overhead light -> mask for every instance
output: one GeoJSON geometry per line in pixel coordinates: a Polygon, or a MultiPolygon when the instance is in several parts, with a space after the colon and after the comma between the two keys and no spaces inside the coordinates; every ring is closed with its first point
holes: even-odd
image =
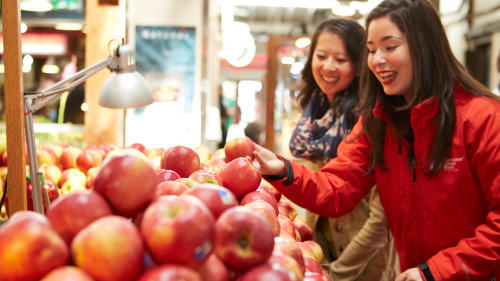
{"type": "Polygon", "coordinates": [[[53,27],[57,30],[75,31],[78,31],[83,29],[83,24],[79,23],[58,23],[53,27]]]}
{"type": "Polygon", "coordinates": [[[41,71],[43,72],[41,73],[51,74],[55,74],[59,73],[60,69],[58,65],[56,65],[55,58],[52,56],[50,56],[46,62],[42,67],[41,71]]]}
{"type": "Polygon", "coordinates": [[[22,60],[23,64],[22,67],[22,71],[25,73],[27,73],[31,71],[32,65],[34,61],[33,57],[30,55],[25,55],[22,60]]]}
{"type": "Polygon", "coordinates": [[[304,67],[304,64],[301,62],[296,62],[292,64],[290,71],[291,74],[296,75],[300,74],[300,73],[304,67]]]}
{"type": "Polygon", "coordinates": [[[253,37],[250,32],[248,24],[234,21],[224,26],[222,35],[223,47],[224,56],[228,63],[235,67],[243,67],[248,65],[252,61],[254,57],[256,52],[256,48],[255,41],[253,37]]]}
{"type": "Polygon", "coordinates": [[[303,48],[307,47],[311,43],[311,39],[308,37],[299,37],[295,42],[295,46],[298,48],[303,48]]]}
{"type": "Polygon", "coordinates": [[[53,7],[50,1],[51,0],[21,0],[20,3],[20,9],[22,10],[36,12],[45,12],[49,11],[53,9],[53,7]]]}
{"type": "Polygon", "coordinates": [[[332,12],[334,15],[347,17],[352,16],[357,12],[352,8],[353,7],[343,5],[339,5],[332,8],[332,12]]]}
{"type": "Polygon", "coordinates": [[[295,59],[292,57],[286,56],[288,57],[284,57],[281,59],[281,63],[283,64],[290,65],[294,63],[295,63],[295,59]]]}
{"type": "Polygon", "coordinates": [[[23,22],[21,24],[21,33],[25,33],[26,32],[28,28],[26,24],[23,22]]]}

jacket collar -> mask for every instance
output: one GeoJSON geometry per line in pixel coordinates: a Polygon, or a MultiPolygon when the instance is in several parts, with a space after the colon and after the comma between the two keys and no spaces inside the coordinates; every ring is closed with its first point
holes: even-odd
{"type": "MultiPolygon", "coordinates": [[[[437,112],[438,108],[438,103],[436,97],[432,97],[428,99],[415,106],[411,110],[411,118],[412,124],[416,118],[420,117],[424,117],[424,120],[429,120],[433,118],[437,112]]],[[[377,117],[381,119],[386,122],[390,121],[389,120],[389,115],[382,110],[384,106],[381,102],[377,102],[372,112],[377,117]]]]}

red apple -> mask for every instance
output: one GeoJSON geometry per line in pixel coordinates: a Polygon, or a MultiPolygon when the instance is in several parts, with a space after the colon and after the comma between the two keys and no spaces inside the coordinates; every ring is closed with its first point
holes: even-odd
{"type": "Polygon", "coordinates": [[[38,161],[38,165],[41,165],[45,163],[51,163],[57,165],[59,165],[59,160],[54,150],[46,146],[39,145],[36,149],[38,161]]]}
{"type": "Polygon", "coordinates": [[[136,280],[142,270],[144,255],[144,249],[141,235],[138,230],[132,222],[124,217],[112,215],[100,218],[96,220],[81,230],[74,238],[71,244],[71,254],[74,264],[97,280],[107,280],[112,281],[116,280],[129,281],[136,280]]]}
{"type": "Polygon", "coordinates": [[[213,252],[201,266],[198,270],[198,272],[202,278],[203,281],[230,281],[230,275],[229,271],[223,262],[222,262],[213,252]]]}
{"type": "Polygon", "coordinates": [[[290,218],[289,214],[288,209],[281,205],[278,205],[278,209],[279,215],[282,215],[288,218],[290,218]]]}
{"type": "Polygon", "coordinates": [[[226,159],[224,148],[220,148],[216,150],[214,154],[213,154],[211,159],[213,160],[214,159],[224,159],[225,162],[225,157],[226,159]]]}
{"type": "Polygon", "coordinates": [[[238,206],[238,202],[234,194],[226,188],[218,185],[206,183],[202,183],[193,188],[190,189],[184,194],[189,195],[196,197],[202,201],[208,208],[213,214],[215,219],[218,219],[221,214],[228,209],[232,207],[238,206]]]}
{"type": "Polygon", "coordinates": [[[201,164],[199,155],[192,149],[188,147],[182,146],[175,146],[166,150],[163,156],[161,166],[162,169],[173,170],[178,173],[182,177],[188,178],[194,171],[201,169],[201,164]]]}
{"type": "Polygon", "coordinates": [[[304,270],[305,268],[302,264],[302,269],[299,265],[297,261],[291,256],[281,252],[274,252],[273,250],[273,253],[266,263],[275,266],[281,266],[288,270],[294,274],[298,280],[302,280],[304,276],[304,270]]]}
{"type": "Polygon", "coordinates": [[[323,272],[319,263],[313,258],[308,257],[304,257],[305,270],[306,274],[308,272],[313,272],[321,274],[323,272]]]}
{"type": "Polygon", "coordinates": [[[324,277],[323,273],[311,272],[306,272],[305,276],[304,277],[303,281],[324,281],[329,279],[324,279],[324,277]]]}
{"type": "Polygon", "coordinates": [[[273,185],[264,179],[262,179],[261,183],[258,189],[265,189],[270,191],[275,197],[277,202],[279,202],[282,196],[280,191],[276,189],[273,185]]]}
{"type": "Polygon", "coordinates": [[[176,179],[175,182],[178,182],[188,187],[188,188],[192,188],[199,185],[200,183],[192,179],[188,178],[178,178],[180,179],[176,179]]]}
{"type": "Polygon", "coordinates": [[[188,177],[188,178],[192,179],[200,183],[207,183],[219,185],[222,185],[222,180],[219,175],[218,175],[214,172],[206,170],[198,170],[194,172],[188,177]]]}
{"type": "Polygon", "coordinates": [[[60,162],[60,158],[64,149],[68,146],[67,144],[51,143],[44,143],[46,144],[41,144],[38,146],[44,146],[51,149],[55,152],[58,162],[59,164],[60,162]]]}
{"type": "Polygon", "coordinates": [[[276,200],[274,196],[270,193],[267,191],[258,190],[247,193],[243,198],[242,197],[240,204],[243,205],[249,202],[260,200],[264,201],[271,205],[274,211],[276,216],[279,214],[278,205],[276,200]]]}
{"type": "Polygon", "coordinates": [[[211,154],[212,156],[210,149],[205,145],[201,145],[194,148],[194,151],[199,155],[201,164],[203,165],[207,163],[211,158],[211,154]]]}
{"type": "Polygon", "coordinates": [[[87,171],[86,178],[86,188],[88,189],[92,189],[94,184],[94,182],[100,167],[92,167],[87,171]]]}
{"type": "Polygon", "coordinates": [[[282,215],[278,215],[278,219],[280,226],[280,236],[285,238],[289,238],[295,241],[296,241],[296,234],[295,227],[292,220],[282,215]]]}
{"type": "Polygon", "coordinates": [[[263,264],[253,268],[242,274],[238,281],[271,281],[269,280],[276,281],[302,281],[301,279],[297,278],[295,274],[287,269],[283,267],[278,265],[274,266],[270,264],[263,264]]]}
{"type": "Polygon", "coordinates": [[[216,159],[212,159],[206,163],[203,167],[204,169],[212,171],[219,175],[222,169],[226,164],[224,158],[214,158],[216,159]]]}
{"type": "MultiPolygon", "coordinates": [[[[178,200],[176,199],[180,196],[176,195],[162,195],[158,197],[154,199],[153,199],[151,203],[153,203],[157,201],[171,201],[178,200]]],[[[144,211],[140,211],[132,220],[138,229],[140,229],[142,221],[144,214],[145,209],[144,211]]],[[[149,257],[149,252],[148,255],[149,257]]]]}
{"type": "Polygon", "coordinates": [[[58,165],[51,163],[44,163],[39,166],[39,170],[45,178],[46,179],[52,181],[57,187],[62,177],[62,172],[58,165]]]}
{"type": "Polygon", "coordinates": [[[156,171],[158,182],[167,181],[173,181],[177,179],[181,178],[179,174],[172,170],[160,169],[158,169],[154,171],[156,171]]]}
{"type": "Polygon", "coordinates": [[[149,162],[150,161],[143,153],[136,149],[130,148],[125,148],[115,147],[107,153],[106,153],[102,164],[101,165],[105,163],[108,160],[116,156],[129,155],[135,156],[149,162]]]}
{"type": "Polygon", "coordinates": [[[239,201],[248,193],[256,190],[260,184],[262,177],[259,171],[253,167],[253,165],[245,158],[237,158],[228,163],[222,168],[220,176],[221,176],[224,186],[225,187],[232,191],[239,201]]]}
{"type": "Polygon", "coordinates": [[[90,190],[83,190],[83,191],[72,193],[56,199],[47,213],[47,218],[51,223],[53,228],[69,246],[75,235],[85,227],[94,221],[105,216],[109,216],[113,214],[111,208],[102,196],[97,192],[90,190]]]}
{"type": "Polygon", "coordinates": [[[136,281],[182,281],[203,281],[203,280],[199,273],[193,269],[187,266],[178,264],[165,264],[148,271],[140,276],[136,281]]]}
{"type": "Polygon", "coordinates": [[[8,167],[6,166],[0,166],[0,180],[4,182],[5,182],[5,181],[7,177],[8,167]]]}
{"type": "Polygon", "coordinates": [[[161,158],[162,154],[163,154],[164,150],[163,148],[146,148],[143,153],[149,160],[152,160],[159,157],[161,158]]]}
{"type": "Polygon", "coordinates": [[[300,242],[296,242],[298,246],[301,250],[303,257],[308,257],[316,260],[316,257],[314,252],[311,247],[303,242],[299,241],[300,242]]]}
{"type": "Polygon", "coordinates": [[[195,268],[199,268],[212,252],[215,239],[214,217],[205,205],[198,199],[192,196],[181,196],[174,200],[158,200],[150,204],[143,215],[140,229],[147,248],[152,258],[159,264],[172,263],[183,264],[195,268]]]}
{"type": "Polygon", "coordinates": [[[316,241],[312,240],[308,240],[303,242],[308,245],[313,251],[314,252],[316,261],[321,265],[324,255],[323,251],[320,245],[316,241]]]}
{"type": "Polygon", "coordinates": [[[159,183],[156,187],[152,197],[152,200],[154,200],[161,196],[168,195],[180,195],[186,192],[190,189],[189,188],[183,184],[175,181],[164,181],[159,183]]]}
{"type": "Polygon", "coordinates": [[[289,216],[289,218],[293,221],[295,217],[297,214],[295,208],[295,207],[292,202],[288,199],[286,197],[282,196],[278,202],[278,206],[280,206],[280,205],[286,208],[288,212],[289,216]]]}
{"type": "Polygon", "coordinates": [[[275,266],[281,266],[290,271],[301,281],[304,277],[304,273],[295,259],[290,256],[283,253],[274,253],[273,251],[273,253],[266,263],[275,266]]]}
{"type": "Polygon", "coordinates": [[[85,186],[87,178],[86,174],[77,168],[69,168],[71,169],[67,169],[62,172],[61,180],[59,182],[59,187],[62,187],[66,181],[70,180],[70,179],[79,181],[81,184],[85,186]]]}
{"type": "Polygon", "coordinates": [[[275,242],[273,250],[273,255],[284,255],[292,257],[297,263],[300,274],[299,276],[304,274],[305,270],[305,266],[301,250],[295,241],[281,237],[275,237],[274,240],[275,242]]]}
{"type": "Polygon", "coordinates": [[[279,236],[280,232],[280,225],[274,210],[271,205],[264,201],[260,200],[255,200],[242,205],[243,206],[251,209],[257,213],[263,216],[270,225],[272,228],[275,236],[279,236]]]}
{"type": "Polygon", "coordinates": [[[215,225],[216,233],[215,252],[220,259],[224,262],[229,269],[240,272],[265,262],[271,255],[274,245],[274,235],[273,230],[266,220],[262,216],[243,206],[236,206],[225,211],[218,219],[215,225]]]}
{"type": "Polygon", "coordinates": [[[69,179],[61,186],[59,190],[61,196],[62,195],[63,196],[80,191],[86,190],[86,184],[82,184],[80,181],[73,179],[69,179]]]}
{"type": "Polygon", "coordinates": [[[89,169],[93,167],[99,167],[101,164],[103,159],[101,155],[97,150],[91,149],[86,149],[81,151],[81,152],[77,157],[76,161],[78,169],[80,169],[85,175],[89,169]]]}
{"type": "Polygon", "coordinates": [[[51,227],[50,224],[43,215],[30,211],[18,211],[12,215],[9,221],[0,227],[0,280],[12,280],[37,281],[54,269],[67,264],[69,255],[68,248],[65,243],[51,227]]]}
{"type": "Polygon", "coordinates": [[[127,154],[117,155],[106,160],[101,166],[94,182],[94,190],[104,196],[111,206],[115,214],[127,217],[132,218],[150,203],[151,197],[157,186],[157,177],[155,171],[148,161],[143,158],[127,154]]]}
{"type": "Polygon", "coordinates": [[[314,232],[312,228],[313,227],[310,227],[302,217],[298,215],[296,215],[294,220],[293,221],[294,225],[296,229],[299,233],[302,241],[312,240],[314,232]]]}
{"type": "Polygon", "coordinates": [[[143,144],[139,143],[134,143],[126,147],[127,148],[135,149],[143,153],[145,152],[146,148],[143,144]]]}
{"type": "Polygon", "coordinates": [[[209,169],[203,168],[199,171],[201,171],[205,172],[211,175],[216,179],[219,184],[219,185],[223,186],[223,182],[221,176],[220,178],[220,174],[216,172],[209,169]]]}
{"type": "MultiPolygon", "coordinates": [[[[46,191],[49,198],[49,202],[51,203],[56,200],[59,196],[59,193],[57,188],[54,183],[53,183],[49,180],[45,180],[43,187],[46,191]]],[[[30,181],[27,181],[27,210],[33,211],[34,210],[33,203],[32,186],[30,181]]],[[[47,211],[47,205],[45,199],[44,193],[40,193],[42,194],[42,199],[44,206],[44,213],[48,212],[47,211]]]]}
{"type": "Polygon", "coordinates": [[[63,266],[53,270],[46,275],[41,281],[59,281],[63,280],[80,281],[94,281],[94,279],[82,270],[77,267],[67,265],[69,266],[63,266]]]}
{"type": "Polygon", "coordinates": [[[60,164],[63,170],[64,170],[72,168],[78,168],[76,161],[77,157],[81,154],[81,149],[76,147],[70,146],[64,149],[61,155],[60,160],[60,164]]]}
{"type": "Polygon", "coordinates": [[[224,149],[226,161],[229,162],[237,158],[243,157],[244,158],[248,156],[253,160],[254,158],[253,152],[255,151],[255,146],[252,140],[248,137],[244,136],[244,137],[237,138],[229,141],[224,145],[224,149]]]}

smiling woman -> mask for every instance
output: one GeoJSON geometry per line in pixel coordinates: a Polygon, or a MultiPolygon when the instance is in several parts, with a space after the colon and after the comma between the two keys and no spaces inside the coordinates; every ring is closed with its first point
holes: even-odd
{"type": "Polygon", "coordinates": [[[403,273],[393,280],[397,281],[492,280],[500,278],[499,264],[500,248],[498,240],[500,225],[500,173],[491,173],[491,168],[500,166],[500,99],[470,75],[453,54],[438,12],[429,0],[383,0],[366,18],[368,50],[361,74],[363,99],[360,120],[339,146],[337,156],[330,160],[318,173],[256,145],[254,165],[271,184],[285,196],[299,205],[324,216],[339,217],[349,212],[367,196],[376,186],[388,225],[393,235],[403,273]]]}
{"type": "Polygon", "coordinates": [[[411,89],[413,85],[413,78],[412,61],[408,44],[406,38],[406,34],[399,30],[396,24],[392,22],[388,17],[374,19],[369,28],[368,33],[369,34],[367,42],[368,50],[368,66],[383,86],[385,93],[390,96],[395,95],[404,96],[407,100],[411,95],[411,89]]]}
{"type": "MultiPolygon", "coordinates": [[[[358,102],[359,76],[365,39],[363,28],[354,21],[341,19],[323,21],[312,36],[311,49],[308,59],[302,71],[302,86],[299,98],[303,111],[289,143],[290,150],[295,157],[304,159],[307,167],[314,170],[318,170],[331,159],[337,157],[337,147],[349,133],[356,120],[355,108],[358,102]]],[[[383,213],[377,190],[374,190],[360,202],[353,211],[337,219],[320,216],[310,211],[306,212],[307,223],[314,229],[314,238],[322,247],[325,257],[325,265],[334,280],[393,280],[399,272],[397,258],[383,213]]]]}

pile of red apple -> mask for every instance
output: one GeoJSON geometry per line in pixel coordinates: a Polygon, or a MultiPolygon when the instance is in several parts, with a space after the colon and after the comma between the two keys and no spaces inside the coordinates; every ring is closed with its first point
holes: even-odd
{"type": "Polygon", "coordinates": [[[158,160],[152,161],[144,148],[137,144],[133,147],[109,150],[97,165],[87,165],[87,172],[96,167],[91,186],[71,191],[53,201],[45,216],[31,211],[21,211],[14,214],[0,229],[0,280],[68,280],[125,281],[129,280],[260,281],[330,280],[321,266],[323,254],[318,244],[312,240],[312,230],[296,212],[294,205],[269,184],[245,157],[253,157],[253,143],[246,137],[226,143],[226,147],[212,155],[206,147],[191,148],[183,146],[174,146],[159,152],[158,160]]]}

